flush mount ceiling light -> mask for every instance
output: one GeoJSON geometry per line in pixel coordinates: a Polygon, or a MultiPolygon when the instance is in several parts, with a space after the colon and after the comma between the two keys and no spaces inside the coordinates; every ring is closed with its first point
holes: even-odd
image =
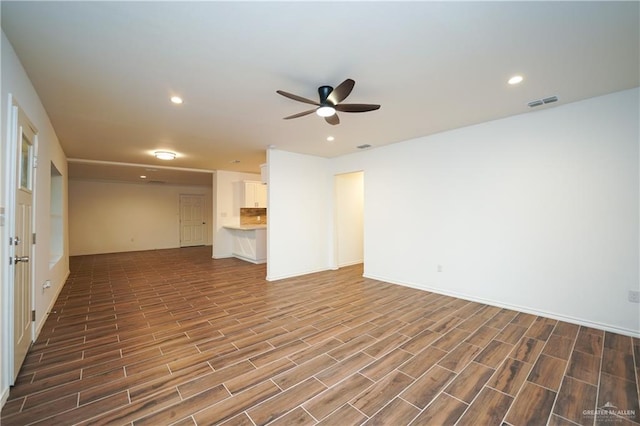
{"type": "Polygon", "coordinates": [[[329,136],[325,139],[330,142],[335,140],[336,139],[332,136],[329,136]]]}
{"type": "Polygon", "coordinates": [[[183,99],[181,97],[177,96],[172,96],[170,99],[172,103],[177,104],[181,104],[183,103],[183,99]]]}
{"type": "Polygon", "coordinates": [[[508,84],[513,85],[515,85],[520,83],[523,81],[523,77],[520,75],[515,75],[508,80],[508,84]]]}
{"type": "Polygon", "coordinates": [[[157,159],[166,160],[172,160],[176,158],[176,153],[171,152],[167,151],[158,151],[154,152],[154,154],[157,159]]]}

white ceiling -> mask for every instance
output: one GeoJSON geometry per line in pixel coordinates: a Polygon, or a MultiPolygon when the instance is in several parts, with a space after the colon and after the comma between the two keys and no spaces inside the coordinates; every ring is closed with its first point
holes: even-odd
{"type": "Polygon", "coordinates": [[[555,94],[560,100],[536,110],[639,86],[639,2],[80,2],[17,2],[1,1],[2,28],[18,54],[47,111],[70,163],[70,176],[90,177],[92,173],[109,173],[95,161],[168,166],[150,155],[155,150],[171,150],[179,156],[169,165],[189,169],[258,171],[270,144],[279,149],[331,158],[357,151],[357,145],[370,144],[375,147],[490,120],[533,111],[526,103],[555,94]],[[341,125],[330,126],[314,114],[292,120],[282,120],[286,116],[306,110],[311,106],[276,95],[278,89],[316,100],[318,85],[336,86],[348,77],[357,82],[346,103],[381,103],[381,110],[359,114],[340,113],[341,125]],[[516,72],[526,77],[522,85],[508,86],[506,80],[516,72]],[[171,95],[180,95],[186,102],[178,106],[168,102],[171,95]]]}

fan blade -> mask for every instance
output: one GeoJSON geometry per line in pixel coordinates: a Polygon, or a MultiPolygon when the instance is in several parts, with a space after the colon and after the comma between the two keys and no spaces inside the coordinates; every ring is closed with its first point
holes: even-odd
{"type": "Polygon", "coordinates": [[[291,119],[300,117],[308,115],[315,112],[316,110],[317,109],[313,109],[309,110],[299,113],[289,116],[282,118],[285,119],[291,119]]]}
{"type": "Polygon", "coordinates": [[[339,104],[334,106],[335,109],[342,112],[347,112],[351,113],[358,112],[366,112],[376,110],[380,108],[380,105],[370,104],[339,104]]]}
{"type": "Polygon", "coordinates": [[[319,103],[303,97],[279,90],[275,91],[281,95],[288,98],[301,102],[318,106],[320,105],[319,103]]]}
{"type": "Polygon", "coordinates": [[[355,81],[351,79],[347,79],[335,88],[331,92],[327,98],[327,100],[335,106],[346,98],[351,92],[355,84],[355,81]]]}
{"type": "Polygon", "coordinates": [[[339,116],[338,118],[337,114],[333,114],[333,115],[326,117],[325,116],[325,121],[330,124],[332,125],[336,125],[340,123],[339,116]]]}

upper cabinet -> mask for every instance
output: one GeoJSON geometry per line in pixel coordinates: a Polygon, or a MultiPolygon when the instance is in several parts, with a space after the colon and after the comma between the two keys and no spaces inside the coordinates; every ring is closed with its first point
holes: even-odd
{"type": "Polygon", "coordinates": [[[244,193],[242,199],[244,204],[243,207],[248,208],[257,208],[255,207],[263,208],[267,208],[267,192],[266,185],[259,181],[243,181],[243,187],[244,193]]]}

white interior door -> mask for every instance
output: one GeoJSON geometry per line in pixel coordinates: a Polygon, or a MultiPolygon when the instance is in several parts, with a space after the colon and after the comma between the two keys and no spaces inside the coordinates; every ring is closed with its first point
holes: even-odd
{"type": "Polygon", "coordinates": [[[15,246],[12,262],[14,269],[13,312],[13,379],[15,380],[33,339],[32,322],[32,256],[33,212],[34,164],[35,132],[20,110],[18,118],[18,146],[16,159],[17,163],[16,168],[17,173],[15,199],[15,231],[11,243],[15,246]]]}
{"type": "Polygon", "coordinates": [[[180,195],[180,246],[184,247],[205,245],[205,241],[206,223],[204,219],[204,195],[180,195]]]}

